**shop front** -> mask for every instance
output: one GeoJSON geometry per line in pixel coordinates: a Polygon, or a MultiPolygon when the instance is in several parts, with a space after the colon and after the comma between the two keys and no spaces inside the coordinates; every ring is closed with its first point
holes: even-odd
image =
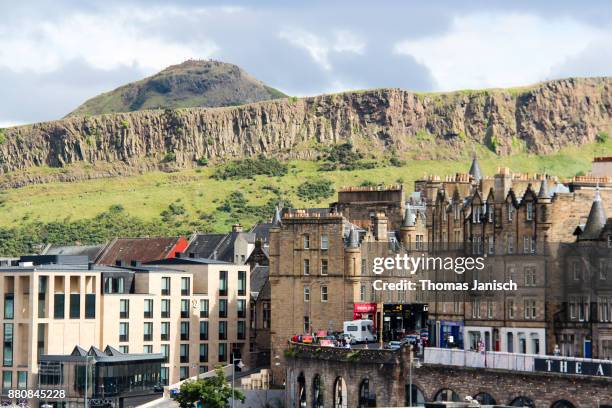
{"type": "Polygon", "coordinates": [[[353,320],[372,320],[374,328],[377,329],[377,303],[355,303],[354,306],[353,316],[353,320]]]}
{"type": "Polygon", "coordinates": [[[384,319],[383,330],[383,341],[400,340],[408,336],[414,336],[416,341],[423,336],[423,332],[427,333],[424,337],[428,337],[426,324],[428,313],[428,309],[426,304],[383,304],[384,319]]]}

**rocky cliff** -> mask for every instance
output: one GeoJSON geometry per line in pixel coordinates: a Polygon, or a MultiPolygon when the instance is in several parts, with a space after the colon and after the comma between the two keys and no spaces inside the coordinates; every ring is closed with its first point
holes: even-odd
{"type": "MultiPolygon", "coordinates": [[[[351,140],[357,148],[374,156],[380,156],[392,150],[401,157],[412,159],[449,158],[473,149],[475,144],[482,144],[501,155],[523,150],[539,154],[550,153],[564,146],[588,143],[612,128],[612,78],[589,78],[557,80],[522,89],[467,91],[442,94],[419,94],[397,89],[386,89],[318,96],[300,99],[292,98],[255,103],[238,107],[153,110],[86,117],[78,116],[56,121],[5,129],[0,151],[0,171],[17,184],[32,181],[23,171],[37,167],[60,167],[82,163],[105,171],[83,173],[82,177],[97,177],[166,167],[177,168],[194,166],[198,159],[205,157],[215,162],[261,154],[283,158],[315,158],[322,146],[351,140]]],[[[61,174],[67,179],[82,176],[61,174]]]]}

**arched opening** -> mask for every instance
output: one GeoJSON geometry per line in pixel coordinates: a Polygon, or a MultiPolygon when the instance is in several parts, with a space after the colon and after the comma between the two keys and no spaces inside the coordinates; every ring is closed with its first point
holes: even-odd
{"type": "Polygon", "coordinates": [[[482,405],[494,405],[496,404],[496,400],[488,393],[484,392],[480,392],[473,397],[477,401],[482,405]]]}
{"type": "Polygon", "coordinates": [[[333,408],[347,408],[347,388],[346,383],[342,377],[337,377],[334,383],[333,400],[333,408]]]}
{"type": "Polygon", "coordinates": [[[551,405],[551,408],[575,408],[575,405],[570,402],[566,400],[558,400],[551,405]]]}
{"type": "Polygon", "coordinates": [[[513,334],[512,332],[508,332],[507,335],[507,352],[512,353],[514,352],[514,339],[513,334]]]}
{"type": "Polygon", "coordinates": [[[412,384],[412,393],[410,393],[410,385],[405,385],[405,405],[410,407],[415,406],[425,406],[425,399],[423,391],[414,384],[412,384]],[[412,401],[410,401],[410,397],[412,394],[412,401]]]}
{"type": "Polygon", "coordinates": [[[434,398],[434,401],[439,402],[439,401],[448,402],[448,401],[453,402],[459,402],[460,398],[458,394],[454,391],[450,389],[441,389],[441,390],[437,392],[434,398]]]}
{"type": "Polygon", "coordinates": [[[368,379],[364,379],[361,383],[359,389],[359,408],[363,408],[376,407],[376,396],[374,391],[368,379]]]}
{"type": "Polygon", "coordinates": [[[512,400],[509,405],[511,406],[518,407],[523,407],[534,408],[535,406],[534,402],[529,398],[527,397],[521,396],[512,400]]]}
{"type": "Polygon", "coordinates": [[[306,408],[307,404],[306,403],[306,381],[304,376],[304,372],[300,373],[297,379],[297,407],[302,408],[306,408]]]}
{"type": "Polygon", "coordinates": [[[313,408],[324,408],[323,391],[323,384],[320,375],[314,375],[312,388],[313,392],[313,405],[312,403],[313,408]]]}

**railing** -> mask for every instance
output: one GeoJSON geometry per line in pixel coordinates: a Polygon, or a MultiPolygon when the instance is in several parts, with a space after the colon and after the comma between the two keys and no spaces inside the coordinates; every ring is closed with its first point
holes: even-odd
{"type": "Polygon", "coordinates": [[[605,363],[610,364],[610,360],[602,360],[581,358],[541,355],[500,352],[485,352],[467,351],[459,349],[432,348],[427,347],[424,353],[424,363],[466,367],[485,368],[509,370],[527,372],[533,372],[536,358],[551,360],[556,360],[597,363],[605,363]]]}

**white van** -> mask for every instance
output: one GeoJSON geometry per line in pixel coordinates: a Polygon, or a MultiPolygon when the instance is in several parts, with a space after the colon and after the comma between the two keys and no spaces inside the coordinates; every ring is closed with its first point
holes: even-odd
{"type": "Polygon", "coordinates": [[[357,342],[372,342],[376,341],[376,334],[374,333],[373,324],[372,320],[356,320],[352,321],[344,321],[344,334],[349,335],[357,342]]]}

